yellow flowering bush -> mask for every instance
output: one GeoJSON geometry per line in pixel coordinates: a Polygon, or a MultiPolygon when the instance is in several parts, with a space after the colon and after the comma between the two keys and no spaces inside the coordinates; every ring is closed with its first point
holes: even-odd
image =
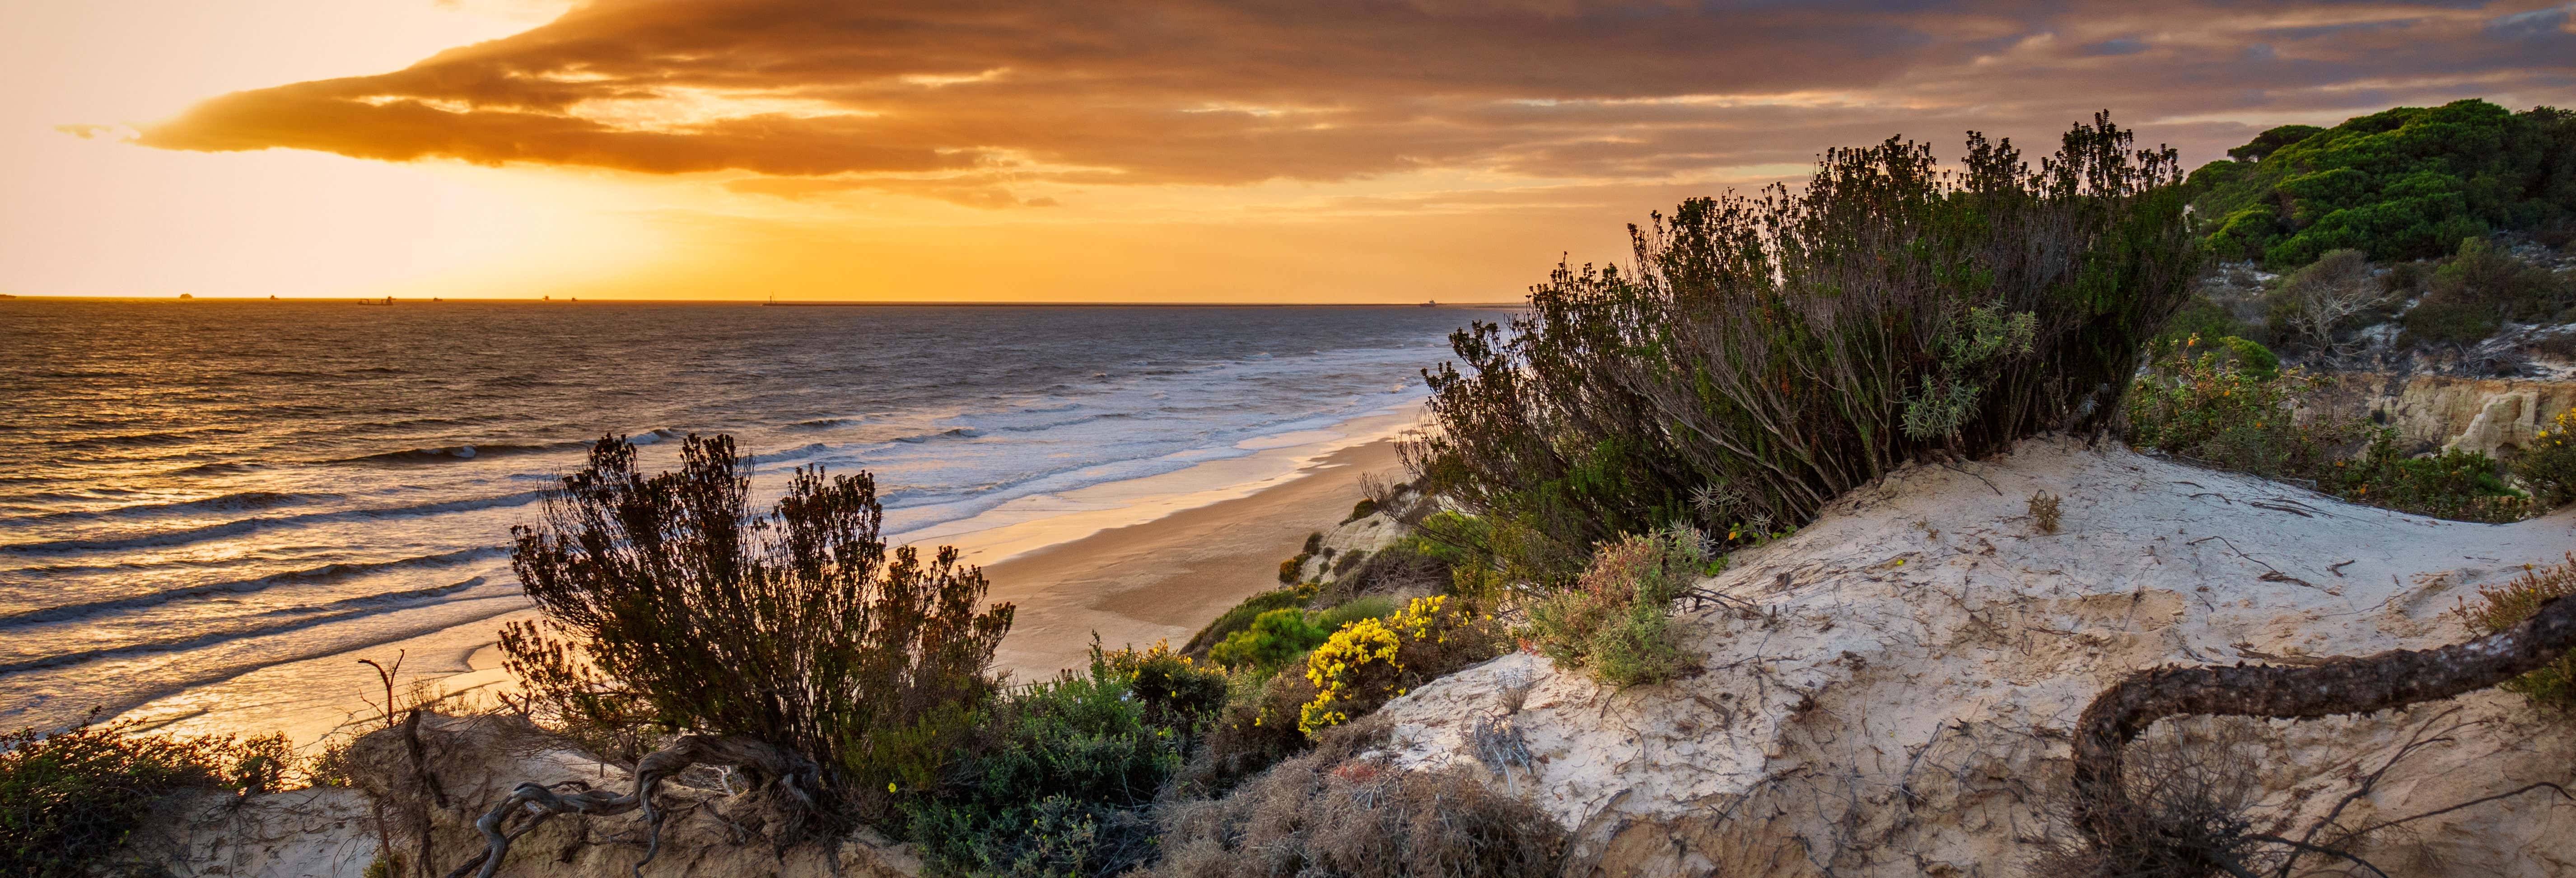
{"type": "Polygon", "coordinates": [[[2555,507],[2576,500],[2576,409],[2557,415],[2526,444],[2520,455],[2513,458],[2511,468],[2542,506],[2555,507]]]}
{"type": "Polygon", "coordinates": [[[1317,694],[1300,709],[1298,729],[1309,736],[1368,712],[1423,683],[1498,653],[1500,642],[1490,621],[1440,595],[1413,599],[1403,611],[1387,619],[1365,618],[1344,625],[1308,656],[1306,677],[1317,694]]]}

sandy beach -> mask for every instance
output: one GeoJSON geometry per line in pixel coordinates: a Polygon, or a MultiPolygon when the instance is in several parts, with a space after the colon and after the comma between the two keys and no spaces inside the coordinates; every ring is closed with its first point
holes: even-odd
{"type": "Polygon", "coordinates": [[[1147,645],[1165,638],[1177,644],[1254,592],[1277,588],[1277,562],[1295,554],[1308,534],[1337,525],[1362,496],[1358,482],[1361,474],[1393,475],[1402,471],[1392,441],[1380,440],[1333,453],[1300,469],[1294,478],[1247,496],[1180,511],[1149,522],[1102,531],[1085,538],[1016,556],[986,568],[992,599],[1017,604],[1016,624],[996,656],[996,664],[1019,680],[1045,679],[1059,669],[1085,666],[1093,631],[1106,646],[1147,645]]]}
{"type": "MultiPolygon", "coordinates": [[[[1275,587],[1277,563],[1295,553],[1307,534],[1334,526],[1361,497],[1360,476],[1402,477],[1394,439],[1415,423],[1410,411],[1362,418],[1327,429],[1270,438],[1251,455],[1211,461],[1163,475],[1032,497],[978,518],[903,536],[920,546],[956,545],[988,574],[989,600],[1016,604],[1015,625],[996,655],[996,668],[1019,682],[1051,678],[1058,670],[1085,667],[1095,631],[1108,647],[1185,640],[1199,628],[1252,593],[1275,587]]],[[[285,662],[155,700],[123,715],[180,735],[283,732],[303,745],[381,714],[382,685],[360,658],[390,663],[400,656],[403,696],[483,701],[512,685],[495,644],[502,624],[538,618],[530,608],[364,650],[285,662]]]]}

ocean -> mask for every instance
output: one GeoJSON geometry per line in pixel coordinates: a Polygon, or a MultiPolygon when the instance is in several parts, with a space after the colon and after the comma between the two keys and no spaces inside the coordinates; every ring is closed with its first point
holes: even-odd
{"type": "Polygon", "coordinates": [[[687,433],[731,433],[756,461],[755,486],[774,488],[794,466],[876,473],[891,539],[960,533],[1007,509],[1024,521],[1032,498],[1157,476],[1335,434],[1342,425],[1411,409],[1425,393],[1418,371],[1448,357],[1447,332],[1500,312],[1400,307],[790,307],[697,303],[62,300],[0,300],[0,728],[63,726],[97,710],[108,716],[266,669],[469,628],[528,606],[507,566],[508,527],[536,519],[542,493],[605,433],[645,445],[647,467],[670,467],[687,433]]]}

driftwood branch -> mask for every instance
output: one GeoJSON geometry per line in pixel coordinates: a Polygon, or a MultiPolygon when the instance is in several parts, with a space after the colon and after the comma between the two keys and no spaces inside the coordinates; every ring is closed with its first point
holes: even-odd
{"type": "Polygon", "coordinates": [[[653,794],[664,779],[698,764],[732,768],[752,779],[754,788],[774,784],[807,810],[817,806],[820,793],[820,768],[811,760],[751,738],[686,735],[639,760],[632,775],[633,789],[622,795],[605,789],[582,789],[562,792],[534,782],[518,784],[504,801],[475,822],[488,843],[485,851],[449,872],[447,878],[461,878],[470,872],[481,878],[493,878],[514,841],[555,815],[570,814],[592,817],[612,816],[640,810],[648,823],[647,852],[633,867],[636,875],[658,855],[659,835],[663,815],[654,805],[653,794]],[[508,828],[513,816],[528,815],[515,829],[508,828]]]}
{"type": "Polygon", "coordinates": [[[2560,598],[2543,603],[2532,617],[2509,629],[2464,643],[2430,650],[2393,650],[2365,657],[2340,659],[2311,667],[2245,666],[2164,667],[2135,673],[2101,693],[2081,715],[2074,745],[2075,824],[2096,841],[2115,836],[2134,807],[2128,797],[2121,759],[2123,748],[2160,718],[2197,715],[2298,719],[2371,712],[2455,696],[2496,685],[2549,664],[2576,646],[2576,599],[2560,598]]]}

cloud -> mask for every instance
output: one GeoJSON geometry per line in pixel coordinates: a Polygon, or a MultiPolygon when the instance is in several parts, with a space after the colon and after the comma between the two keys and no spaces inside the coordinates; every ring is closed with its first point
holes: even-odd
{"type": "Polygon", "coordinates": [[[2353,4],[1923,2],[1734,3],[1669,0],[1084,0],[910,4],[816,0],[597,0],[516,36],[452,49],[390,74],[296,83],[223,95],[140,133],[141,144],[179,150],[308,149],[390,161],[430,159],[593,167],[652,174],[729,172],[729,190],[798,199],[881,191],[991,208],[1051,205],[1073,187],[1357,180],[1416,172],[1460,172],[1542,181],[1651,183],[1806,160],[1826,146],[1874,141],[1898,131],[1947,143],[1963,129],[2049,133],[2106,106],[2127,123],[2214,155],[2278,117],[2501,93],[2566,95],[2576,77],[2564,6],[2353,4]],[[2157,119],[2201,119],[2159,130],[2157,119]]]}

